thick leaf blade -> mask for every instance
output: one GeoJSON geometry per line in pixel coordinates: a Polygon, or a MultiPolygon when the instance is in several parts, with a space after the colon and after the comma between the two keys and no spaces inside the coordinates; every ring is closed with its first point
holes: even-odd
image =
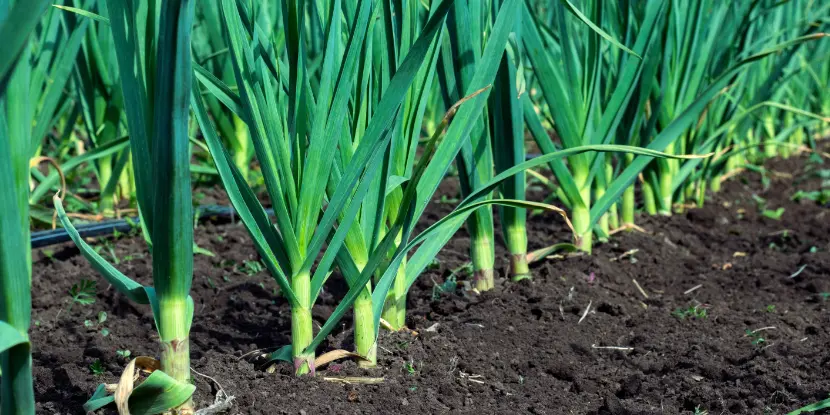
{"type": "Polygon", "coordinates": [[[18,63],[18,58],[29,40],[29,36],[33,32],[49,2],[48,0],[32,0],[30,1],[17,1],[0,22],[0,39],[3,39],[4,44],[0,51],[0,95],[4,94],[8,77],[18,63]]]}
{"type": "Polygon", "coordinates": [[[23,334],[17,329],[6,322],[0,321],[0,353],[3,353],[12,348],[24,345],[28,346],[29,342],[28,337],[23,334]]]}
{"type": "Polygon", "coordinates": [[[131,415],[155,415],[180,406],[188,400],[196,389],[195,385],[177,381],[160,370],[156,370],[131,392],[128,402],[131,415]]]}

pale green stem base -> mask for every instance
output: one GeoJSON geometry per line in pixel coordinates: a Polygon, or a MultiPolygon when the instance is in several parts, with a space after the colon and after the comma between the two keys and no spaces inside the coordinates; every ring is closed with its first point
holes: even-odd
{"type": "Polygon", "coordinates": [[[510,258],[511,276],[512,281],[517,282],[526,279],[531,279],[532,275],[530,271],[526,253],[519,253],[517,254],[511,254],[510,258]]]}
{"type": "MultiPolygon", "coordinates": [[[[674,202],[672,188],[673,180],[678,165],[677,160],[669,159],[663,163],[664,168],[660,169],[658,175],[660,189],[659,190],[662,204],[659,207],[659,213],[668,216],[672,214],[673,200],[674,202]]],[[[675,154],[675,143],[671,143],[667,147],[665,151],[668,154],[675,154]]],[[[681,143],[685,140],[685,136],[680,138],[681,143]]],[[[684,196],[683,195],[681,190],[680,197],[684,196]]]]}
{"type": "MultiPolygon", "coordinates": [[[[189,329],[190,322],[187,318],[187,306],[184,300],[160,298],[159,303],[159,326],[161,346],[161,369],[165,374],[182,383],[191,383],[190,366],[189,329]]],[[[182,414],[193,414],[193,402],[189,400],[175,410],[182,414]]]]}
{"type": "MultiPolygon", "coordinates": [[[[111,156],[102,158],[99,162],[98,177],[102,187],[109,181],[112,176],[112,163],[113,157],[111,156]]],[[[114,211],[114,206],[115,202],[112,195],[107,194],[102,196],[99,202],[99,208],[102,213],[107,214],[112,214],[114,211]]]]}
{"type": "Polygon", "coordinates": [[[180,382],[190,382],[190,369],[189,340],[185,338],[183,339],[177,339],[166,342],[162,342],[161,361],[162,371],[166,374],[180,382]]]}
{"type": "Polygon", "coordinates": [[[399,330],[405,327],[406,323],[406,300],[407,296],[406,275],[406,259],[401,264],[397,272],[394,283],[387,296],[382,314],[382,318],[390,325],[393,330],[399,330]]]}
{"type": "Polygon", "coordinates": [[[492,268],[490,269],[474,270],[474,283],[475,289],[481,292],[490,290],[494,288],[494,272],[492,268]]]}
{"type": "Polygon", "coordinates": [[[653,186],[647,181],[643,181],[641,189],[642,191],[644,206],[645,211],[650,215],[657,215],[657,208],[656,197],[654,193],[653,186]]]}
{"type": "Polygon", "coordinates": [[[526,227],[522,226],[505,226],[505,239],[510,256],[510,273],[512,281],[519,281],[525,279],[532,278],[527,260],[527,234],[526,227]]]}
{"type": "Polygon", "coordinates": [[[630,225],[634,225],[635,201],[635,189],[633,185],[625,189],[622,196],[621,210],[622,222],[622,226],[630,225]]]}
{"type": "Polygon", "coordinates": [[[577,238],[578,238],[576,244],[577,248],[585,252],[590,253],[592,252],[592,239],[593,233],[591,227],[589,226],[590,222],[590,208],[583,206],[574,206],[572,214],[572,222],[577,238]]]}
{"type": "Polygon", "coordinates": [[[494,274],[493,269],[495,260],[494,250],[490,239],[486,237],[478,237],[473,241],[473,245],[471,250],[474,275],[474,282],[475,288],[479,291],[486,291],[494,288],[494,274]]]}
{"type": "Polygon", "coordinates": [[[775,137],[774,119],[770,116],[766,116],[764,120],[764,127],[766,139],[769,143],[763,146],[764,156],[767,158],[772,158],[777,156],[779,151],[778,146],[771,142],[775,137]]]}
{"type": "Polygon", "coordinates": [[[301,307],[295,307],[291,309],[292,317],[292,351],[294,363],[295,375],[298,376],[308,374],[314,375],[315,370],[314,363],[315,356],[313,352],[309,353],[303,353],[303,351],[311,342],[313,338],[312,316],[309,309],[301,307]]]}
{"type": "MultiPolygon", "coordinates": [[[[174,340],[167,342],[162,342],[161,363],[162,371],[176,380],[183,383],[190,383],[190,357],[189,340],[185,338],[180,340],[174,340]]],[[[173,413],[180,415],[193,415],[194,409],[192,399],[188,399],[188,401],[173,410],[173,413]]]]}
{"type": "Polygon", "coordinates": [[[672,191],[672,177],[670,172],[661,172],[660,179],[660,191],[662,200],[662,204],[659,209],[659,213],[663,215],[670,216],[672,213],[672,206],[673,202],[672,191]]]}
{"type": "Polygon", "coordinates": [[[703,207],[705,202],[706,184],[706,180],[701,179],[697,181],[696,192],[698,193],[696,194],[697,200],[697,208],[703,207]]]}
{"type": "Polygon", "coordinates": [[[804,144],[805,132],[803,128],[799,128],[791,134],[790,140],[791,146],[787,148],[787,155],[782,154],[786,159],[793,154],[801,154],[801,148],[804,144]]]}
{"type": "Polygon", "coordinates": [[[127,163],[124,167],[119,178],[119,196],[121,200],[129,200],[132,196],[134,192],[132,167],[132,155],[131,153],[127,155],[128,159],[127,163]]]}
{"type": "MultiPolygon", "coordinates": [[[[610,221],[608,211],[599,218],[599,219],[597,224],[604,234],[607,235],[610,233],[610,221]]],[[[605,192],[605,187],[598,185],[596,186],[595,195],[596,196],[595,200],[599,200],[603,196],[605,192]]],[[[603,242],[607,241],[607,237],[602,237],[599,239],[603,242]]]]}
{"type": "Polygon", "coordinates": [[[765,160],[766,159],[770,159],[775,157],[778,155],[778,151],[775,145],[773,144],[765,144],[763,148],[763,152],[765,160]]]}
{"type": "Polygon", "coordinates": [[[590,254],[592,251],[593,239],[593,230],[589,223],[591,223],[590,216],[591,198],[593,189],[590,183],[587,182],[587,177],[578,171],[575,175],[574,180],[579,190],[581,200],[573,201],[572,206],[572,223],[576,237],[576,244],[577,248],[590,254]]]}
{"type": "Polygon", "coordinates": [[[608,213],[609,227],[611,230],[619,228],[620,222],[618,211],[618,207],[616,203],[610,206],[608,213]]]}
{"type": "Polygon", "coordinates": [[[314,360],[316,354],[312,351],[308,353],[303,352],[311,343],[313,339],[313,331],[311,310],[310,291],[311,282],[309,273],[302,273],[292,277],[292,288],[297,298],[299,305],[292,307],[292,317],[291,321],[292,327],[292,353],[294,362],[295,374],[298,376],[306,374],[314,375],[315,371],[314,360]]]}
{"type": "Polygon", "coordinates": [[[376,366],[377,357],[377,343],[374,328],[374,322],[371,293],[368,289],[364,289],[355,301],[353,310],[354,316],[354,334],[355,352],[367,359],[358,361],[360,367],[372,367],[376,366]]]}
{"type": "Polygon", "coordinates": [[[712,191],[716,193],[720,191],[722,187],[722,182],[721,184],[722,179],[720,175],[715,175],[710,181],[710,186],[709,186],[712,191]]]}
{"type": "MultiPolygon", "coordinates": [[[[610,207],[607,213],[609,231],[611,229],[615,229],[619,227],[619,220],[617,203],[613,203],[610,207]]],[[[613,167],[610,163],[606,164],[605,174],[606,184],[613,182],[613,167]]],[[[603,195],[605,192],[605,188],[603,188],[603,195]]],[[[599,196],[596,198],[599,199],[599,196]]]]}

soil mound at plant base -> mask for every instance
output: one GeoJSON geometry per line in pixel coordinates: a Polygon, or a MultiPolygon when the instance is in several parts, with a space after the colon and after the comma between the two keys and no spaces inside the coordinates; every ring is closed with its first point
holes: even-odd
{"type": "MultiPolygon", "coordinates": [[[[235,399],[233,413],[258,414],[444,413],[645,414],[691,413],[696,408],[713,413],[782,413],[828,397],[830,382],[824,369],[830,360],[828,312],[830,305],[830,221],[827,208],[807,199],[791,200],[795,192],[820,190],[820,171],[829,167],[799,158],[768,163],[765,176],[749,172],[732,179],[702,207],[669,217],[639,217],[639,224],[650,233],[623,232],[595,248],[595,255],[548,259],[533,266],[534,280],[517,283],[502,282],[494,291],[479,296],[462,292],[469,240],[462,230],[441,253],[438,263],[417,282],[409,296],[409,326],[419,333],[383,334],[379,350],[379,368],[365,372],[350,361],[331,364],[314,378],[294,378],[288,365],[278,364],[270,374],[263,361],[248,359],[289,342],[290,311],[274,283],[260,265],[244,229],[238,224],[207,224],[197,227],[197,244],[217,256],[196,256],[193,295],[197,307],[190,340],[194,370],[215,379],[235,399]],[[383,377],[381,384],[363,384],[348,377],[383,377]]],[[[33,282],[34,303],[32,332],[38,413],[83,414],[81,406],[99,383],[114,383],[130,356],[159,354],[149,308],[133,305],[104,283],[71,244],[37,251],[33,282]],[[98,281],[93,304],[72,304],[68,291],[83,279],[98,281]]],[[[97,243],[105,257],[118,259],[117,268],[145,283],[149,281],[150,263],[144,242],[137,236],[122,236],[117,240],[97,243]]],[[[529,217],[531,249],[568,240],[561,218],[543,214],[529,217]]],[[[331,312],[344,287],[332,280],[313,314],[320,325],[331,312]]],[[[219,388],[213,381],[194,373],[197,406],[208,406],[219,388]]],[[[350,347],[349,318],[321,350],[350,347]]],[[[425,218],[430,222],[451,209],[450,205],[436,204],[425,218]]],[[[441,189],[450,197],[457,195],[457,187],[449,180],[441,189]]]]}

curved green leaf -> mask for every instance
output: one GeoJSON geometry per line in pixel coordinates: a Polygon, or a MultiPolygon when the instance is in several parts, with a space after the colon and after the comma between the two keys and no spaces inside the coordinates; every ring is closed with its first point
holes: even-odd
{"type": "Polygon", "coordinates": [[[539,261],[552,254],[560,251],[568,253],[576,252],[578,249],[575,244],[569,243],[557,243],[531,252],[527,254],[529,264],[539,261]]]}
{"type": "MultiPolygon", "coordinates": [[[[186,402],[192,395],[196,389],[195,385],[177,381],[160,370],[156,370],[132,391],[128,399],[129,408],[131,415],[156,415],[177,407],[186,402]]],[[[106,394],[106,384],[101,384],[83,406],[85,412],[93,412],[114,402],[114,396],[106,394]]]]}
{"type": "Polygon", "coordinates": [[[293,359],[292,352],[293,349],[291,344],[288,344],[271,353],[266,356],[266,361],[270,362],[277,360],[293,363],[293,359]]]}
{"type": "Polygon", "coordinates": [[[133,301],[140,304],[150,304],[150,298],[148,292],[151,288],[143,286],[123,274],[110,264],[85,242],[67,216],[62,204],[61,200],[56,194],[53,198],[54,206],[57,212],[58,218],[68,234],[82,254],[101,275],[120,292],[125,295],[133,301]]]}
{"type": "Polygon", "coordinates": [[[93,394],[83,406],[84,411],[88,413],[96,411],[114,402],[114,396],[106,394],[106,384],[100,384],[96,389],[96,390],[93,394]]]}
{"type": "Polygon", "coordinates": [[[566,9],[573,14],[584,23],[603,38],[618,48],[642,60],[642,57],[612,37],[611,35],[604,31],[594,23],[586,16],[574,5],[568,0],[559,0],[564,4],[566,9]]]}
{"type": "Polygon", "coordinates": [[[68,6],[58,5],[53,5],[55,8],[74,13],[87,18],[107,24],[109,24],[109,19],[95,13],[85,10],[78,8],[68,6]]]}
{"type": "Polygon", "coordinates": [[[153,415],[160,414],[173,408],[177,408],[191,397],[196,388],[195,385],[177,381],[172,378],[160,370],[156,370],[146,379],[131,392],[129,399],[129,407],[131,415],[153,415]]]}
{"type": "Polygon", "coordinates": [[[815,412],[819,410],[824,409],[830,408],[830,398],[823,400],[803,407],[789,413],[786,415],[798,415],[807,412],[815,412]]]}
{"type": "Polygon", "coordinates": [[[21,345],[28,345],[29,341],[26,335],[25,335],[6,322],[0,321],[0,354],[11,348],[21,345]]]}
{"type": "MultiPolygon", "coordinates": [[[[194,62],[193,64],[195,77],[207,90],[210,93],[236,115],[245,120],[246,115],[240,97],[230,89],[231,88],[206,69],[194,62]]],[[[193,90],[198,91],[197,85],[194,85],[193,90]]]]}

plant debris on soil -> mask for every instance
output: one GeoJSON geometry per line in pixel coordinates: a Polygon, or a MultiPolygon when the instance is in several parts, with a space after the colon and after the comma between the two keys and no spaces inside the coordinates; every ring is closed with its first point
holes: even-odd
{"type": "MultiPolygon", "coordinates": [[[[494,291],[478,295],[464,290],[469,239],[462,229],[409,292],[408,332],[381,333],[377,369],[359,369],[354,362],[338,361],[319,371],[317,377],[294,377],[289,364],[268,365],[260,356],[290,342],[290,312],[240,224],[207,222],[196,227],[196,244],[208,252],[196,256],[192,294],[196,307],[190,339],[197,408],[210,406],[220,389],[234,397],[230,413],[255,414],[452,413],[623,414],[730,413],[781,414],[828,397],[830,382],[825,369],[830,361],[830,279],[830,219],[827,207],[808,199],[790,200],[797,191],[816,191],[824,184],[818,172],[829,167],[801,157],[767,163],[765,175],[750,171],[731,179],[701,207],[667,217],[637,217],[645,233],[634,231],[616,233],[608,243],[596,245],[593,256],[555,256],[533,265],[533,279],[514,283],[502,280],[494,291]],[[784,208],[779,218],[763,213],[784,208]]],[[[142,355],[158,356],[159,348],[149,307],[132,304],[103,281],[71,243],[36,251],[34,259],[32,334],[38,414],[83,414],[82,405],[100,383],[114,383],[130,359],[142,355]],[[86,303],[74,302],[69,290],[83,280],[98,281],[86,303]]],[[[151,282],[150,256],[141,235],[122,235],[116,240],[97,240],[105,257],[118,259],[117,268],[142,283],[151,282]]],[[[564,224],[557,214],[528,215],[531,249],[570,240],[564,224]]],[[[330,315],[345,287],[333,276],[313,313],[318,326],[330,315]]],[[[342,327],[318,350],[351,349],[351,318],[343,318],[342,327]]],[[[425,216],[423,227],[447,213],[453,206],[436,202],[425,216]]],[[[458,188],[448,179],[437,196],[456,197],[458,188]]],[[[497,251],[501,276],[506,266],[506,251],[497,251]]]]}

